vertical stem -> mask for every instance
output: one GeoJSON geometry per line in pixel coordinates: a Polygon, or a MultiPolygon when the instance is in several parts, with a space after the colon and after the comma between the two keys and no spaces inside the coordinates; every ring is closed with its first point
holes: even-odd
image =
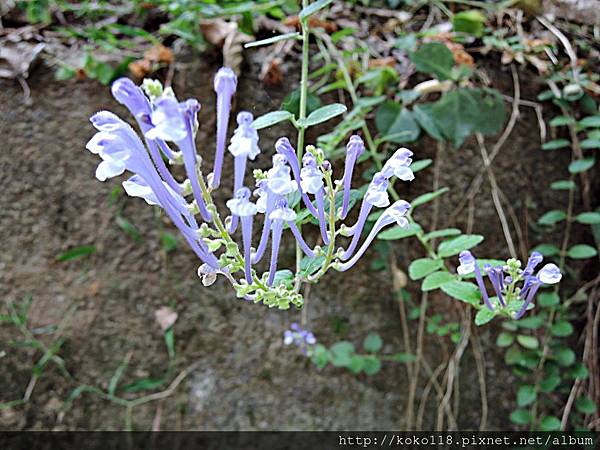
{"type": "MultiPolygon", "coordinates": [[[[308,88],[309,36],[310,32],[309,30],[308,21],[301,21],[302,35],[302,61],[300,87],[299,121],[301,121],[306,118],[308,88]]],[[[298,126],[297,145],[297,156],[299,163],[301,163],[303,154],[304,146],[305,130],[303,125],[298,126]]],[[[299,244],[296,241],[296,273],[298,273],[300,269],[300,264],[302,257],[302,251],[299,244]]],[[[309,0],[302,0],[302,8],[306,8],[309,4],[309,0]]],[[[299,223],[298,228],[301,234],[301,226],[299,223]]],[[[297,282],[296,287],[298,291],[300,287],[297,282]]]]}

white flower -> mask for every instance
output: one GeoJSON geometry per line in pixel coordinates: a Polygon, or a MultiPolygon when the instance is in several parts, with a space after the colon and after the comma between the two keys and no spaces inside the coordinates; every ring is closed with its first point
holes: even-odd
{"type": "Polygon", "coordinates": [[[258,145],[259,137],[257,131],[252,125],[253,117],[251,113],[243,111],[238,114],[237,119],[238,126],[234,132],[228,149],[234,157],[244,156],[252,160],[254,160],[261,151],[258,145]]]}
{"type": "Polygon", "coordinates": [[[559,268],[555,264],[551,263],[543,266],[538,273],[537,276],[540,281],[545,284],[554,284],[558,283],[561,279],[562,275],[559,268]]]}
{"type": "Polygon", "coordinates": [[[323,184],[323,174],[316,168],[312,166],[306,166],[301,169],[301,175],[300,173],[301,180],[300,184],[303,191],[311,194],[315,194],[322,188],[323,184]]]}
{"type": "Polygon", "coordinates": [[[388,179],[393,175],[394,175],[401,180],[406,181],[410,181],[414,179],[414,175],[412,171],[409,167],[412,162],[411,158],[413,154],[409,149],[403,148],[399,148],[388,160],[385,164],[382,170],[383,175],[388,179]]]}
{"type": "Polygon", "coordinates": [[[270,214],[268,219],[273,220],[294,221],[296,218],[296,214],[293,210],[286,206],[276,207],[270,214]]]}

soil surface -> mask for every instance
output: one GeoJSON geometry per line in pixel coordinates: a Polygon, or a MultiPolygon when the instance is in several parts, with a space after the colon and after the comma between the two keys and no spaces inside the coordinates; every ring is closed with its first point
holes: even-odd
{"type": "MultiPolygon", "coordinates": [[[[74,379],[67,380],[53,363],[49,363],[35,386],[28,403],[0,411],[0,429],[122,430],[126,409],[85,392],[63,414],[64,402],[80,383],[106,389],[114,372],[128,354],[131,359],[122,379],[122,386],[141,378],[165,379],[164,390],[180,371],[193,364],[193,369],[168,398],[133,409],[133,429],[148,430],[159,424],[160,429],[242,430],[402,429],[408,388],[405,366],[388,362],[376,376],[357,376],[331,366],[319,371],[295,349],[283,346],[282,335],[292,322],[300,321],[301,311],[278,311],[238,300],[222,278],[210,288],[203,287],[195,272],[199,263],[182,242],[174,253],[164,254],[159,233],[174,228],[141,200],[111,195],[120,180],[99,183],[93,176],[98,159],[83,148],[94,132],[87,119],[97,110],[110,109],[132,120],[110,95],[110,90],[93,81],[57,82],[48,68],[39,67],[30,78],[32,105],[24,105],[19,84],[0,80],[0,133],[2,137],[0,219],[3,241],[0,256],[0,293],[3,313],[10,303],[32,295],[28,326],[48,346],[54,337],[48,326],[58,324],[69,310],[75,309],[62,332],[65,342],[58,353],[74,379]],[[154,314],[162,306],[171,306],[179,316],[174,328],[176,355],[171,364],[154,314]],[[69,248],[95,244],[98,252],[87,258],[59,263],[55,258],[69,248]],[[142,238],[135,239],[117,224],[117,212],[135,226],[142,238]]],[[[381,254],[372,250],[351,272],[328,274],[320,284],[311,288],[307,304],[308,326],[325,346],[346,338],[359,346],[368,332],[377,332],[383,337],[385,354],[403,351],[397,301],[389,272],[372,270],[372,261],[381,254]]],[[[569,160],[565,152],[541,152],[535,111],[523,106],[517,125],[493,166],[498,182],[527,233],[527,221],[565,202],[561,195],[546,189],[550,182],[563,177],[569,160]]],[[[449,148],[442,150],[439,185],[452,188],[440,203],[439,228],[452,225],[467,229],[469,208],[458,215],[456,224],[448,221],[483,164],[473,138],[459,151],[449,148]]],[[[198,147],[210,165],[214,143],[214,98],[211,79],[219,64],[209,56],[206,60],[195,60],[177,70],[173,85],[180,98],[195,97],[202,103],[198,147]]],[[[488,417],[488,429],[507,428],[514,381],[494,344],[498,325],[476,331],[483,344],[489,401],[493,412],[488,417]]],[[[2,323],[0,330],[1,367],[0,372],[0,403],[22,398],[40,353],[8,344],[21,338],[15,328],[2,323]]],[[[247,109],[258,115],[277,108],[293,84],[267,90],[257,79],[263,54],[253,52],[243,67],[235,109],[247,109]]],[[[473,208],[472,232],[487,236],[477,253],[500,259],[509,256],[485,178],[473,208]]],[[[467,347],[457,382],[464,414],[456,418],[461,428],[478,428],[480,395],[473,350],[467,347]]],[[[433,171],[431,167],[418,174],[415,182],[396,186],[406,200],[432,189],[433,171]]],[[[446,320],[456,320],[465,306],[437,293],[428,296],[432,311],[443,313],[446,320]]],[[[404,271],[412,258],[423,256],[417,242],[409,239],[392,243],[398,266],[404,271]]],[[[425,354],[434,369],[453,347],[448,338],[427,337],[425,354]]],[[[268,166],[274,140],[290,130],[282,126],[261,134],[263,151],[255,167],[268,166]]],[[[495,85],[509,95],[512,91],[510,70],[489,66],[495,85]]],[[[436,142],[424,138],[413,149],[417,159],[435,157],[436,142]]],[[[435,428],[437,401],[433,393],[426,407],[424,429],[435,428]]],[[[535,99],[536,79],[522,80],[523,98],[535,99]]],[[[432,210],[428,205],[415,214],[428,225],[432,210]]],[[[417,283],[409,281],[407,287],[417,305],[420,297],[417,283]]],[[[288,239],[282,261],[293,263],[293,248],[288,239]]],[[[298,72],[290,68],[283,78],[295,82],[298,72]]],[[[217,196],[221,202],[231,195],[228,186],[217,196]]],[[[529,249],[537,243],[538,236],[528,234],[529,249]]],[[[224,180],[230,177],[232,161],[228,161],[224,180]]],[[[412,320],[413,342],[417,323],[412,320]]]]}

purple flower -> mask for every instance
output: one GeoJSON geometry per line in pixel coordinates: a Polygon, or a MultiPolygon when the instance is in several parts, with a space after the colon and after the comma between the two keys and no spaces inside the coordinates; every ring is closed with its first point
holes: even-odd
{"type": "Polygon", "coordinates": [[[502,306],[506,305],[503,298],[502,292],[504,288],[504,275],[502,267],[493,267],[489,264],[485,264],[484,269],[487,275],[491,282],[495,292],[502,306]]]}
{"type": "Polygon", "coordinates": [[[303,191],[315,195],[317,207],[317,215],[320,229],[323,240],[326,246],[329,242],[329,238],[327,234],[327,226],[325,218],[323,173],[317,168],[317,162],[315,157],[310,153],[306,153],[303,158],[303,167],[300,174],[301,180],[300,184],[303,191]]]}
{"type": "Polygon", "coordinates": [[[286,137],[279,138],[275,145],[276,152],[284,157],[291,168],[292,172],[297,183],[300,187],[300,193],[303,201],[310,212],[317,218],[318,214],[308,197],[301,187],[301,178],[299,165],[295,151],[286,137]]]}
{"type": "Polygon", "coordinates": [[[252,258],[251,253],[251,241],[252,235],[253,217],[258,211],[256,205],[249,201],[250,195],[250,189],[243,187],[236,191],[235,197],[225,203],[235,217],[240,217],[241,219],[244,253],[245,271],[246,281],[250,284],[252,283],[251,266],[251,262],[252,258]]]}
{"type": "Polygon", "coordinates": [[[360,258],[365,252],[380,231],[387,226],[394,223],[401,227],[406,227],[409,223],[405,216],[410,208],[410,204],[403,200],[398,200],[384,211],[382,215],[378,218],[369,234],[358,251],[356,253],[351,259],[337,267],[337,271],[345,271],[351,268],[360,258]]]}
{"type": "Polygon", "coordinates": [[[475,274],[476,281],[482,295],[484,302],[488,309],[493,311],[493,307],[489,299],[483,278],[479,269],[477,262],[475,258],[470,251],[464,249],[459,255],[460,266],[458,267],[457,272],[461,275],[465,275],[471,273],[475,274]]]}
{"type": "Polygon", "coordinates": [[[307,330],[303,330],[298,324],[292,323],[290,329],[284,332],[284,345],[288,346],[294,344],[300,348],[305,356],[309,348],[316,345],[317,341],[313,333],[307,330]]]}
{"type": "Polygon", "coordinates": [[[357,135],[350,136],[350,138],[346,148],[345,168],[342,181],[343,185],[343,195],[342,210],[340,215],[343,220],[346,216],[348,211],[353,170],[358,159],[365,150],[365,146],[363,140],[357,135]]]}
{"type": "Polygon", "coordinates": [[[414,179],[414,175],[412,171],[409,167],[412,162],[412,158],[413,152],[405,148],[399,148],[388,160],[385,164],[382,170],[383,175],[388,179],[394,176],[404,181],[411,181],[414,179]]]}
{"type": "Polygon", "coordinates": [[[382,173],[378,172],[374,176],[370,184],[364,197],[356,224],[349,229],[349,234],[354,235],[348,248],[342,255],[342,260],[347,260],[352,256],[358,244],[363,229],[367,219],[373,206],[382,207],[387,207],[390,203],[387,188],[389,183],[382,173]]]}
{"type": "Polygon", "coordinates": [[[224,67],[217,72],[214,81],[214,87],[217,97],[217,141],[212,184],[212,188],[219,187],[223,161],[227,130],[231,108],[231,100],[236,90],[237,84],[237,78],[234,72],[230,68],[224,67]]]}

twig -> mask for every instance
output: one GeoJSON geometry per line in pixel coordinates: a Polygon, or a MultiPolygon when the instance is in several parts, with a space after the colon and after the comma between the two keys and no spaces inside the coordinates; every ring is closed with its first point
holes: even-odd
{"type": "Polygon", "coordinates": [[[484,431],[487,425],[488,409],[488,403],[486,382],[485,363],[485,358],[481,346],[479,335],[476,328],[474,329],[472,342],[473,350],[473,354],[476,362],[480,389],[481,401],[481,416],[479,428],[479,431],[484,431]]]}

